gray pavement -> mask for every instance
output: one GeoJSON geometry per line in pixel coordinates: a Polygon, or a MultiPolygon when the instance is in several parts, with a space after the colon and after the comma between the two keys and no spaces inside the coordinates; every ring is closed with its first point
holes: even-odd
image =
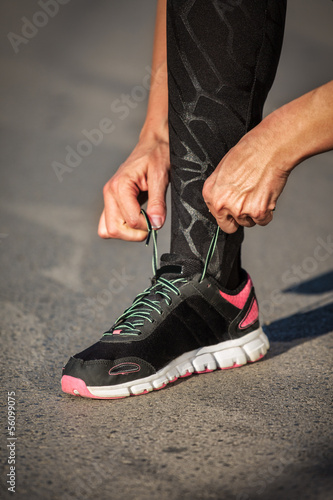
{"type": "MultiPolygon", "coordinates": [[[[332,392],[333,270],[332,190],[333,156],[330,152],[307,161],[292,174],[270,226],[248,230],[243,252],[245,265],[253,277],[261,304],[262,321],[272,342],[267,360],[241,369],[194,376],[153,394],[116,401],[85,400],[60,393],[61,368],[70,355],[97,340],[135,295],[147,286],[151,270],[151,249],[142,244],[100,240],[95,232],[102,205],[101,188],[134,146],[146,110],[145,85],[149,72],[155,5],[153,0],[94,1],[74,0],[59,6],[59,12],[46,16],[35,15],[41,9],[36,1],[1,2],[1,185],[0,220],[2,389],[1,498],[9,498],[7,476],[10,472],[7,421],[7,393],[14,390],[16,407],[15,456],[16,499],[161,499],[165,500],[332,499],[332,392]],[[78,164],[58,178],[51,164],[64,163],[67,152],[79,148],[85,131],[97,128],[105,117],[113,121],[114,131],[103,134],[101,142],[71,161],[78,164]],[[132,94],[134,105],[123,119],[111,108],[123,94],[132,94]],[[37,21],[38,31],[28,27],[22,42],[23,17],[37,21]],[[117,288],[109,289],[110,278],[116,278],[117,288]]],[[[266,113],[331,78],[333,4],[328,0],[290,0],[284,47],[277,78],[266,105],[266,113]]],[[[170,219],[159,235],[159,252],[168,251],[170,219]]]]}

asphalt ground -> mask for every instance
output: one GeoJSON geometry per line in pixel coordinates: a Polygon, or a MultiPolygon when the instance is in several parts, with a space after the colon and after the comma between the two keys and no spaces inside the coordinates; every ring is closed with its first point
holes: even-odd
{"type": "MultiPolygon", "coordinates": [[[[45,18],[37,1],[5,0],[1,2],[1,174],[0,257],[2,421],[0,498],[10,498],[11,474],[17,499],[96,499],[241,500],[278,499],[327,500],[333,493],[332,399],[333,277],[332,182],[333,153],[327,153],[306,161],[292,173],[269,227],[248,229],[243,253],[244,265],[252,275],[261,307],[261,320],[272,344],[268,357],[261,362],[238,369],[190,377],[155,393],[116,401],[89,400],[62,394],[60,387],[61,368],[70,355],[93,343],[139,292],[148,286],[151,272],[151,249],[142,244],[100,240],[95,232],[102,207],[102,187],[134,147],[145,113],[155,11],[154,0],[93,1],[75,0],[59,5],[59,11],[45,18]],[[114,130],[104,133],[101,142],[76,161],[77,165],[64,173],[60,182],[53,167],[55,161],[64,164],[67,151],[77,150],[86,132],[109,123],[105,119],[113,120],[114,130]],[[124,93],[132,96],[131,106],[122,121],[111,107],[124,93]],[[40,25],[39,29],[27,28],[22,42],[23,17],[40,25]],[[8,414],[15,427],[12,437],[7,426],[8,414]],[[9,468],[14,458],[15,470],[9,468]]],[[[332,31],[333,3],[328,0],[289,0],[285,40],[277,77],[265,108],[266,113],[332,78],[332,31]]],[[[159,253],[168,252],[170,221],[159,234],[159,253]]]]}

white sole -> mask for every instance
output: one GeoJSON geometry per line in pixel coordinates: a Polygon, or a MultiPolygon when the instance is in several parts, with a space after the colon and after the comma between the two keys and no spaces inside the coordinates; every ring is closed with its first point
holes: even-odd
{"type": "Polygon", "coordinates": [[[205,347],[185,353],[174,360],[165,367],[152,375],[135,381],[129,382],[115,386],[87,386],[82,380],[67,376],[63,376],[63,390],[68,393],[81,396],[102,399],[124,398],[133,395],[138,395],[161,389],[171,382],[175,382],[178,378],[188,376],[194,373],[202,373],[209,372],[219,369],[228,369],[242,366],[250,362],[254,362],[260,360],[267,352],[269,348],[269,342],[267,337],[260,326],[260,328],[238,339],[227,341],[211,346],[205,347]]]}

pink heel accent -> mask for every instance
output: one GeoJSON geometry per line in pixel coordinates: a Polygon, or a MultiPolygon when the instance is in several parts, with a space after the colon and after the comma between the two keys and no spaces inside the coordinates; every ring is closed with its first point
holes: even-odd
{"type": "Polygon", "coordinates": [[[224,292],[223,293],[220,289],[220,294],[223,298],[236,307],[240,309],[242,309],[244,306],[246,302],[250,292],[253,285],[252,281],[249,275],[248,276],[248,280],[244,288],[236,295],[231,295],[224,292]]]}

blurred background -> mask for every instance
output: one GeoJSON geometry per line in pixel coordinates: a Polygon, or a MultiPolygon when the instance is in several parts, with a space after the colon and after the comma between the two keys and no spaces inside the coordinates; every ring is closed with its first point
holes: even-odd
{"type": "MultiPolygon", "coordinates": [[[[96,494],[117,498],[121,492],[131,498],[238,498],[281,498],[281,487],[285,498],[328,498],[327,448],[332,445],[327,404],[332,395],[328,385],[333,324],[332,297],[333,278],[332,183],[333,152],[307,160],[293,172],[275,213],[272,225],[247,230],[243,253],[244,265],[252,275],[261,305],[261,318],[272,341],[272,357],[242,375],[224,375],[224,393],[237,400],[242,414],[229,415],[230,439],[214,433],[230,408],[219,388],[221,373],[189,380],[157,394],[116,403],[80,400],[61,395],[59,383],[63,363],[74,353],[98,339],[135,296],[150,284],[152,250],[143,244],[100,240],[96,229],[103,206],[102,187],[135,146],[145,115],[156,3],[152,0],[66,0],[58,1],[1,0],[1,135],[0,232],[2,377],[4,390],[16,390],[19,398],[18,427],[21,439],[17,489],[19,498],[91,498],[96,494]],[[269,400],[269,408],[260,407],[259,417],[252,403],[254,397],[269,400]],[[278,474],[268,472],[263,480],[254,472],[269,463],[278,474]],[[122,114],[117,109],[126,95],[131,97],[122,114]],[[224,460],[215,445],[220,439],[224,447],[224,460]],[[317,259],[315,249],[320,245],[325,258],[317,259]],[[112,465],[112,488],[105,456],[112,465]],[[195,442],[206,459],[200,464],[195,442]],[[281,457],[293,457],[287,468],[281,457]],[[272,414],[271,428],[264,427],[272,414]],[[116,279],[116,287],[110,287],[110,279],[116,279]],[[103,127],[103,134],[90,131],[103,127]],[[275,403],[268,399],[275,390],[275,403]],[[295,383],[300,393],[291,392],[295,383]]],[[[265,114],[332,78],[332,35],[333,3],[329,0],[289,0],[284,44],[277,76],[265,107],[265,114]]],[[[168,252],[170,219],[159,233],[159,253],[168,252]]],[[[5,492],[6,452],[4,448],[1,484],[5,492]]]]}

